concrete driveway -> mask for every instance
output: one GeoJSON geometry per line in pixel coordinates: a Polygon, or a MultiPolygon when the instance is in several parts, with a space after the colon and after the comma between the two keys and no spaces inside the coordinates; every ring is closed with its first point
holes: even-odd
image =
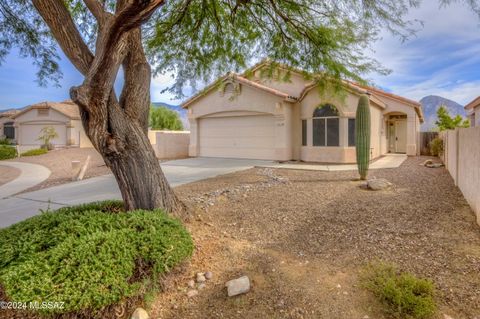
{"type": "MultiPolygon", "coordinates": [[[[113,175],[107,175],[70,183],[19,195],[0,200],[0,228],[6,227],[17,222],[38,214],[40,210],[55,209],[62,207],[95,201],[110,199],[121,199],[120,193],[113,175]]],[[[247,169],[257,166],[272,166],[275,162],[258,160],[236,159],[206,158],[190,158],[165,162],[161,164],[163,170],[168,181],[173,187],[192,182],[217,176],[247,169]]]]}

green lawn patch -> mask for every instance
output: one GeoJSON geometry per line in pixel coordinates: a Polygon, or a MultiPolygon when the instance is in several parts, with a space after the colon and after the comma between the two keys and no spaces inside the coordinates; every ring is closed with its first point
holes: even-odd
{"type": "Polygon", "coordinates": [[[33,150],[29,150],[20,154],[22,156],[34,156],[46,154],[49,151],[46,149],[31,149],[33,150]]]}
{"type": "Polygon", "coordinates": [[[38,310],[40,314],[82,313],[99,311],[103,308],[131,297],[143,296],[154,289],[159,277],[190,256],[193,250],[193,243],[189,234],[179,221],[168,216],[161,210],[148,211],[140,210],[124,212],[120,201],[108,201],[60,209],[54,212],[47,212],[6,228],[0,230],[0,284],[9,300],[19,302],[64,302],[62,309],[55,308],[38,310]]]}
{"type": "Polygon", "coordinates": [[[17,154],[16,148],[12,146],[8,145],[2,145],[4,144],[0,145],[0,160],[3,160],[15,158],[17,154]]]}
{"type": "Polygon", "coordinates": [[[437,308],[434,297],[435,293],[435,288],[433,282],[427,279],[417,277],[410,273],[404,272],[400,272],[395,265],[382,262],[375,262],[368,265],[361,274],[361,278],[363,286],[372,292],[385,306],[386,311],[398,318],[428,318],[434,315],[437,308]]]}

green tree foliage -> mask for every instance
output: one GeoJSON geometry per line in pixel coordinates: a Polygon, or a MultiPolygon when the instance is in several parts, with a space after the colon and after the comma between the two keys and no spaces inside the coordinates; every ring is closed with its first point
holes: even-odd
{"type": "MultiPolygon", "coordinates": [[[[409,9],[420,5],[421,0],[381,0],[371,1],[342,0],[332,1],[304,0],[240,0],[236,1],[190,0],[155,1],[137,1],[145,6],[158,1],[159,9],[142,22],[144,44],[155,72],[160,73],[172,70],[175,74],[175,83],[167,89],[182,97],[185,84],[197,84],[199,80],[209,80],[228,70],[241,70],[253,61],[267,57],[294,67],[324,74],[318,81],[343,78],[361,81],[362,75],[372,71],[388,73],[379,63],[364,54],[366,48],[379,37],[380,30],[388,30],[402,39],[408,38],[420,25],[406,19],[409,9]]],[[[19,47],[22,55],[33,57],[39,69],[38,76],[42,84],[50,80],[59,81],[58,56],[54,36],[29,0],[0,0],[0,60],[14,47],[19,47]]],[[[97,20],[84,0],[64,0],[77,27],[88,46],[94,51],[99,28],[97,20]]],[[[122,1],[115,0],[89,1],[89,3],[99,3],[106,12],[114,14],[122,1]]],[[[475,11],[480,13],[476,1],[468,2],[475,11]]],[[[449,4],[450,0],[439,0],[443,4],[449,4]]]]}
{"type": "Polygon", "coordinates": [[[181,121],[178,113],[164,106],[157,107],[153,106],[150,109],[149,125],[151,129],[156,130],[171,130],[176,131],[183,130],[183,125],[181,121]]]}
{"type": "Polygon", "coordinates": [[[447,108],[445,105],[441,105],[437,111],[437,120],[435,123],[439,131],[449,130],[457,128],[469,128],[470,124],[468,119],[464,119],[461,115],[457,115],[454,117],[450,116],[447,108]]]}

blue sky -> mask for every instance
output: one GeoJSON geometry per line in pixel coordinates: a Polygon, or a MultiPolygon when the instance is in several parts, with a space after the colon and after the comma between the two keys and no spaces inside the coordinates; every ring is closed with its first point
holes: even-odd
{"type": "MultiPolygon", "coordinates": [[[[403,43],[397,38],[385,33],[380,41],[376,42],[365,54],[374,57],[393,72],[387,76],[372,74],[367,75],[376,85],[395,93],[416,100],[431,94],[445,96],[464,105],[480,94],[480,18],[458,3],[441,9],[437,0],[427,0],[417,9],[411,11],[409,18],[423,21],[424,25],[415,36],[403,43]]],[[[39,87],[35,81],[36,70],[31,60],[20,58],[17,51],[12,51],[0,68],[0,109],[15,108],[46,100],[59,101],[67,99],[69,88],[82,82],[82,78],[64,56],[60,62],[63,76],[60,89],[52,86],[39,87]]],[[[160,93],[162,89],[170,84],[172,80],[169,74],[152,79],[152,101],[179,104],[179,100],[172,100],[172,95],[160,93]]]]}

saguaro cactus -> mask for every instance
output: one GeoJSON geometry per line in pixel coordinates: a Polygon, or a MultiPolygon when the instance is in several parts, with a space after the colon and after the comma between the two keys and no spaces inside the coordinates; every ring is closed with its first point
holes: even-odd
{"type": "Polygon", "coordinates": [[[368,172],[370,155],[370,145],[371,127],[370,112],[369,97],[366,95],[362,95],[359,100],[358,105],[356,112],[355,131],[356,158],[357,162],[358,170],[361,180],[365,180],[367,176],[368,172]]]}

